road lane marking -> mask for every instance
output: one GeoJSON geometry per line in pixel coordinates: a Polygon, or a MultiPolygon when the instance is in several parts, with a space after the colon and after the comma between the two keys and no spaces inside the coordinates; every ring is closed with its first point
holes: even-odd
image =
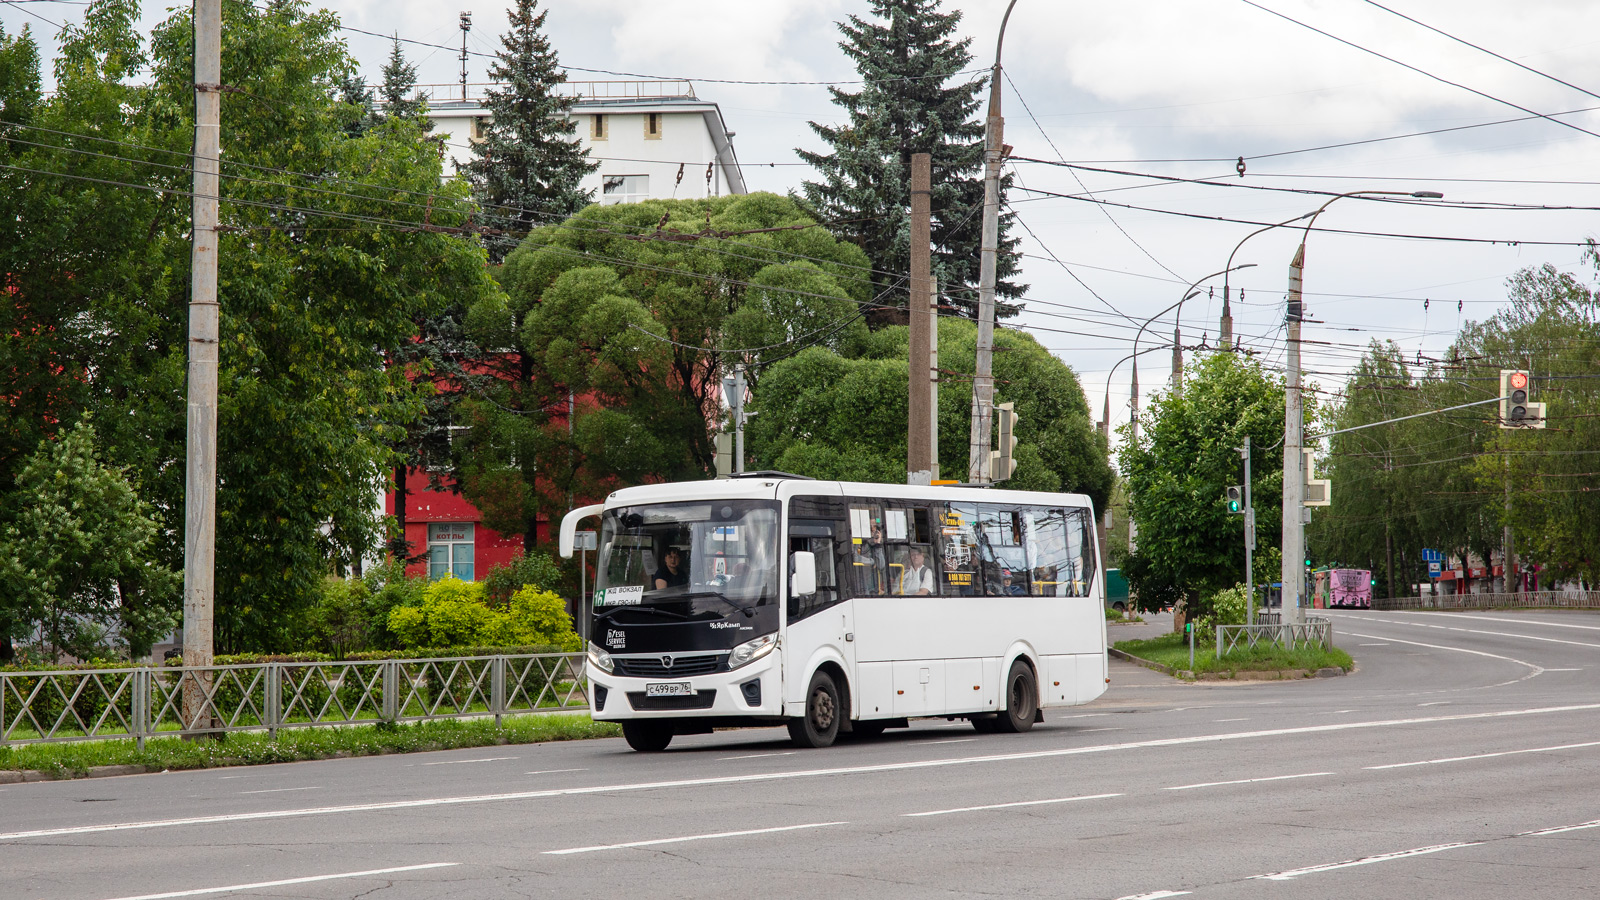
{"type": "Polygon", "coordinates": [[[1163,900],[1166,898],[1189,895],[1192,892],[1184,891],[1159,890],[1157,891],[1126,896],[1121,898],[1117,898],[1117,900],[1163,900]]]}
{"type": "Polygon", "coordinates": [[[277,789],[266,789],[237,792],[241,794],[257,794],[300,791],[321,789],[320,786],[310,786],[306,787],[283,788],[277,789]]]}
{"type": "Polygon", "coordinates": [[[325,875],[304,877],[246,884],[139,895],[119,898],[114,900],[163,900],[239,891],[264,889],[334,880],[367,877],[456,866],[460,864],[446,862],[425,864],[325,875]]]}
{"type": "Polygon", "coordinates": [[[1084,729],[1078,732],[1081,734],[1119,730],[1127,730],[1121,727],[1109,727],[1103,727],[1084,729]]]}
{"type": "Polygon", "coordinates": [[[1363,647],[1378,647],[1389,646],[1389,644],[1385,642],[1386,643],[1363,643],[1357,645],[1363,647]]]}
{"type": "Polygon", "coordinates": [[[1418,704],[1419,707],[1427,707],[1443,705],[1449,705],[1454,701],[1431,701],[1418,704]]]}
{"type": "Polygon", "coordinates": [[[1600,746],[1600,741],[1587,742],[1547,747],[1523,749],[1465,756],[1434,759],[1386,765],[1363,767],[1369,770],[1379,770],[1399,768],[1492,758],[1531,753],[1551,752],[1563,750],[1600,746]]]}
{"type": "Polygon", "coordinates": [[[1487,842],[1457,842],[1423,847],[1383,854],[1335,863],[1308,867],[1252,877],[1256,880],[1288,881],[1303,875],[1313,874],[1419,856],[1455,849],[1480,845],[1487,842]]]}
{"type": "Polygon", "coordinates": [[[541,770],[522,773],[525,775],[534,775],[549,774],[564,773],[588,771],[588,768],[568,768],[570,769],[541,770]]]}
{"type": "Polygon", "coordinates": [[[627,849],[706,840],[820,828],[848,824],[847,822],[837,821],[777,827],[658,839],[544,851],[544,855],[566,855],[618,849],[627,849]]]}
{"type": "Polygon", "coordinates": [[[521,758],[512,756],[508,757],[478,758],[474,759],[441,761],[416,764],[412,764],[408,767],[424,766],[434,766],[477,763],[513,760],[521,758]]]}
{"type": "MultiPolygon", "coordinates": [[[[1533,672],[1516,681],[1526,680],[1543,673],[1546,669],[1536,664],[1506,656],[1471,649],[1395,639],[1391,639],[1397,643],[1463,653],[1507,661],[1530,668],[1533,672]]],[[[1354,637],[1373,637],[1369,635],[1359,634],[1351,632],[1354,637]]]]}
{"type": "Polygon", "coordinates": [[[1181,786],[1168,787],[1163,789],[1171,791],[1187,790],[1199,788],[1268,782],[1314,777],[1330,776],[1336,774],[1331,772],[1319,772],[1315,773],[1308,773],[1237,780],[1207,783],[1200,783],[1181,786]]]}
{"type": "Polygon", "coordinates": [[[1549,668],[1544,671],[1551,672],[1569,672],[1584,671],[1583,667],[1577,667],[1575,668],[1549,668]]]}
{"type": "Polygon", "coordinates": [[[967,742],[976,741],[976,738],[962,738],[960,739],[950,739],[931,741],[925,742],[928,744],[946,744],[967,742]]]}
{"type": "Polygon", "coordinates": [[[1562,826],[1518,833],[1516,837],[1539,836],[1563,833],[1600,827],[1600,820],[1596,820],[1569,826],[1562,826]]]}
{"type": "MultiPolygon", "coordinates": [[[[1398,621],[1380,620],[1366,620],[1370,621],[1388,621],[1392,624],[1413,624],[1424,627],[1463,633],[1505,637],[1519,639],[1600,649],[1600,644],[1531,635],[1499,632],[1438,625],[1426,625],[1419,623],[1407,623],[1398,621]]],[[[1384,639],[1380,636],[1358,635],[1356,636],[1384,639]]]]}
{"type": "Polygon", "coordinates": [[[760,753],[719,758],[719,761],[738,760],[763,758],[793,755],[797,751],[787,751],[785,752],[776,752],[760,753]]]}
{"type": "Polygon", "coordinates": [[[1592,703],[1434,716],[1326,724],[1229,733],[1201,735],[1011,753],[863,765],[718,776],[668,781],[628,783],[475,795],[464,795],[334,806],[301,808],[77,826],[0,833],[0,841],[149,829],[420,808],[694,787],[727,785],[804,778],[916,770],[954,766],[1050,759],[1080,755],[1246,740],[1454,722],[1514,718],[1536,715],[1600,711],[1600,703],[1592,703]]]}
{"type": "Polygon", "coordinates": [[[1243,718],[1234,718],[1214,720],[1214,723],[1227,723],[1243,721],[1248,721],[1248,717],[1243,718]]]}
{"type": "Polygon", "coordinates": [[[902,817],[925,817],[967,812],[984,811],[1054,804],[1087,800],[1111,798],[1123,796],[1119,793],[1102,794],[1015,802],[902,814],[902,817]]]}

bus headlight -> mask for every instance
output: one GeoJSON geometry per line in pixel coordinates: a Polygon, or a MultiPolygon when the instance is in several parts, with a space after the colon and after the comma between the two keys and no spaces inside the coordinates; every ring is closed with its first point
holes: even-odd
{"type": "Polygon", "coordinates": [[[592,643],[588,643],[588,659],[594,666],[607,673],[613,673],[614,665],[611,653],[592,643]]]}
{"type": "Polygon", "coordinates": [[[743,643],[733,648],[729,655],[728,665],[730,670],[735,669],[768,655],[776,646],[776,634],[769,634],[743,643]]]}

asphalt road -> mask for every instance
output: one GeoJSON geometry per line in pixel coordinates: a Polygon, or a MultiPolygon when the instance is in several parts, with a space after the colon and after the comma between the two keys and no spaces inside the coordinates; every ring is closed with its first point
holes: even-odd
{"type": "Polygon", "coordinates": [[[1581,613],[1333,613],[1337,639],[1359,662],[1353,676],[1293,682],[1186,685],[1114,660],[1111,690],[1092,706],[1056,711],[1026,735],[979,735],[963,723],[925,721],[877,740],[797,752],[778,728],[678,738],[664,755],[634,754],[620,739],[8,786],[0,790],[0,900],[119,900],[164,897],[445,898],[558,897],[784,897],[1317,898],[1594,898],[1600,891],[1600,615],[1581,613]]]}

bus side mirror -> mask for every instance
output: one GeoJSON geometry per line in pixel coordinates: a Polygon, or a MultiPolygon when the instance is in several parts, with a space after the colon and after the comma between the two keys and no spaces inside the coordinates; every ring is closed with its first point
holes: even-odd
{"type": "Polygon", "coordinates": [[[790,594],[793,597],[801,597],[815,594],[817,587],[815,554],[810,551],[795,551],[791,556],[790,594]]]}

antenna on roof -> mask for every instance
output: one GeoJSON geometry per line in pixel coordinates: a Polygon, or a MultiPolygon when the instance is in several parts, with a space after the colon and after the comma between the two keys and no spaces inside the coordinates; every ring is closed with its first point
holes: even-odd
{"type": "Polygon", "coordinates": [[[472,12],[462,10],[459,14],[459,26],[463,34],[460,58],[461,67],[460,80],[462,91],[462,100],[466,101],[468,97],[467,81],[468,77],[467,67],[468,59],[467,38],[472,26],[472,12]]]}

